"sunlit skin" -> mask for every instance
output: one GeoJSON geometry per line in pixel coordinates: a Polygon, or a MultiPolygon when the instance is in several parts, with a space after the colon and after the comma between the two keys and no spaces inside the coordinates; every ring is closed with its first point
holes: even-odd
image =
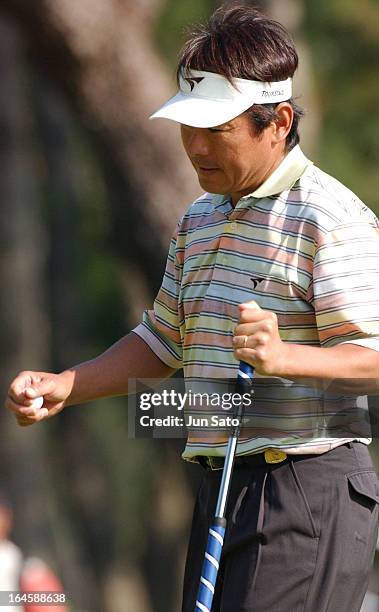
{"type": "Polygon", "coordinates": [[[277,106],[278,119],[267,127],[260,135],[256,134],[254,127],[247,113],[243,113],[234,119],[217,127],[207,128],[196,128],[181,124],[181,135],[184,148],[198,176],[199,183],[205,191],[219,194],[230,195],[234,206],[241,197],[250,193],[260,186],[273,172],[285,156],[285,140],[292,124],[293,112],[291,105],[285,102],[277,106]]]}

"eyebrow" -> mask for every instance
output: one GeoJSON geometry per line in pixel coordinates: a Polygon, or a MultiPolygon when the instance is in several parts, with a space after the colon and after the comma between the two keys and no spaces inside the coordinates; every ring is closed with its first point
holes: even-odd
{"type": "Polygon", "coordinates": [[[230,122],[209,128],[207,129],[221,130],[225,128],[233,127],[233,123],[231,120],[230,122]]]}

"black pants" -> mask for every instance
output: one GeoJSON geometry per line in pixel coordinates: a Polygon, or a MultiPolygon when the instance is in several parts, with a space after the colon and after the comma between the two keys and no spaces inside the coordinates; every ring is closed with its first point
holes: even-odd
{"type": "MultiPolygon", "coordinates": [[[[367,447],[359,442],[339,447],[322,455],[291,456],[281,464],[241,465],[235,466],[228,506],[228,525],[212,612],[359,612],[367,586],[369,571],[373,561],[377,536],[379,486],[367,447]]],[[[221,475],[221,471],[204,471],[204,477],[197,496],[186,564],[182,612],[194,612],[196,597],[209,526],[214,514],[221,475]]]]}

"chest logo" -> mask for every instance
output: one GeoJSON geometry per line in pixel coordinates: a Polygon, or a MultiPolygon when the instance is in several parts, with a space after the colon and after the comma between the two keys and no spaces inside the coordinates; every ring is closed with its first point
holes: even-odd
{"type": "Polygon", "coordinates": [[[258,288],[258,286],[266,279],[263,277],[257,276],[255,277],[251,277],[250,279],[253,285],[254,290],[258,288]]]}

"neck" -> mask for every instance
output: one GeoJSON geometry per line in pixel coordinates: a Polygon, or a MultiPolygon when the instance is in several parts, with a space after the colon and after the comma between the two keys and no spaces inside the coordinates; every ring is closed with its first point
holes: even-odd
{"type": "Polygon", "coordinates": [[[273,173],[276,170],[288,153],[287,150],[284,149],[280,151],[278,156],[272,159],[267,167],[262,171],[261,175],[257,178],[256,182],[252,184],[244,190],[234,193],[230,194],[231,198],[232,206],[235,207],[239,200],[243,197],[252,193],[262,185],[273,173]]]}

